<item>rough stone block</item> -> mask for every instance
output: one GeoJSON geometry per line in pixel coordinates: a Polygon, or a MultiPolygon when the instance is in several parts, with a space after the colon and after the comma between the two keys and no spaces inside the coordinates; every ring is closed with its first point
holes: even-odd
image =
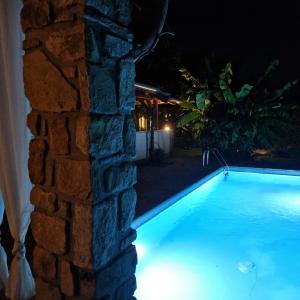
{"type": "Polygon", "coordinates": [[[109,68],[96,66],[97,65],[89,65],[88,71],[89,75],[89,84],[90,106],[90,112],[104,114],[115,114],[118,110],[117,105],[116,92],[115,79],[113,73],[109,68]]]}
{"type": "Polygon", "coordinates": [[[67,296],[71,296],[70,297],[74,295],[74,280],[71,265],[70,263],[64,260],[62,260],[60,266],[60,285],[62,293],[67,296]]]}
{"type": "Polygon", "coordinates": [[[49,132],[50,146],[50,150],[53,154],[64,155],[62,154],[67,154],[69,151],[69,136],[67,128],[67,123],[65,118],[61,117],[56,117],[56,118],[49,120],[49,132]]]}
{"type": "Polygon", "coordinates": [[[92,183],[93,199],[93,203],[97,203],[105,198],[105,189],[104,184],[103,171],[104,167],[101,162],[100,159],[94,159],[93,161],[92,159],[91,170],[91,179],[92,183]]]}
{"type": "Polygon", "coordinates": [[[125,121],[124,130],[124,141],[125,153],[130,157],[135,157],[136,153],[136,131],[135,124],[132,117],[131,116],[127,116],[125,121]]]}
{"type": "Polygon", "coordinates": [[[53,6],[54,10],[65,9],[69,9],[70,6],[83,5],[85,2],[85,0],[51,0],[51,2],[53,6]]]}
{"type": "Polygon", "coordinates": [[[48,1],[44,0],[39,0],[41,1],[27,1],[27,2],[23,7],[22,11],[21,12],[21,24],[24,32],[25,32],[29,29],[34,29],[42,27],[46,25],[50,22],[50,12],[49,8],[48,1]]]}
{"type": "Polygon", "coordinates": [[[120,212],[119,216],[120,218],[119,222],[120,230],[125,231],[129,229],[134,218],[135,214],[135,210],[137,198],[136,190],[132,188],[132,189],[126,191],[121,194],[120,201],[120,212]]]}
{"type": "Polygon", "coordinates": [[[78,66],[78,77],[80,93],[81,107],[82,110],[88,112],[90,107],[89,90],[89,84],[87,68],[86,64],[83,60],[83,62],[80,62],[78,66]]]}
{"type": "Polygon", "coordinates": [[[45,46],[49,52],[53,55],[59,60],[64,63],[71,63],[77,60],[85,58],[85,44],[84,23],[80,23],[75,25],[73,24],[68,27],[62,27],[56,30],[51,30],[48,37],[45,42],[45,46]]]}
{"type": "Polygon", "coordinates": [[[70,66],[66,67],[63,67],[62,70],[65,76],[69,78],[75,78],[76,74],[76,67],[70,66]]]}
{"type": "Polygon", "coordinates": [[[79,287],[80,291],[80,295],[86,299],[95,299],[95,295],[96,289],[95,281],[80,280],[79,287]]]}
{"type": "Polygon", "coordinates": [[[29,176],[31,180],[32,183],[36,184],[40,184],[43,182],[44,178],[44,163],[46,148],[46,144],[43,140],[39,139],[34,139],[30,141],[29,148],[29,159],[28,163],[29,171],[29,176]]]}
{"type": "Polygon", "coordinates": [[[79,199],[86,200],[91,192],[90,173],[90,161],[80,161],[68,159],[61,158],[56,161],[56,187],[58,191],[66,195],[74,197],[79,199]]]}
{"type": "Polygon", "coordinates": [[[55,300],[62,300],[62,298],[61,294],[59,290],[56,286],[52,285],[49,284],[38,278],[37,280],[36,278],[36,295],[35,299],[38,300],[44,300],[48,299],[55,300]]]}
{"type": "Polygon", "coordinates": [[[125,163],[118,167],[116,166],[111,167],[107,170],[105,171],[104,178],[105,189],[107,193],[116,193],[121,191],[127,188],[131,187],[135,184],[137,180],[136,175],[136,169],[135,165],[129,163],[125,163]]]}
{"type": "Polygon", "coordinates": [[[106,35],[104,39],[104,45],[103,50],[105,53],[107,55],[111,57],[118,58],[120,58],[128,54],[132,49],[132,44],[124,40],[111,35],[106,35]]]}
{"type": "Polygon", "coordinates": [[[71,111],[76,110],[78,96],[76,91],[64,78],[61,74],[42,52],[43,51],[37,49],[24,55],[24,79],[25,93],[31,104],[32,108],[40,111],[53,112],[71,111]]]}
{"type": "Polygon", "coordinates": [[[54,161],[50,155],[47,155],[45,163],[45,180],[44,184],[46,187],[50,187],[53,186],[54,182],[54,161]]]}
{"type": "Polygon", "coordinates": [[[70,203],[60,200],[59,200],[57,204],[58,204],[58,208],[56,212],[56,216],[61,218],[66,219],[71,218],[72,214],[71,213],[71,207],[70,203]]]}
{"type": "Polygon", "coordinates": [[[87,205],[82,205],[76,204],[73,211],[72,234],[72,244],[73,258],[73,262],[76,266],[87,269],[91,269],[93,267],[92,262],[92,224],[93,216],[92,207],[87,205]]]}
{"type": "Polygon", "coordinates": [[[27,42],[23,44],[28,50],[24,57],[24,80],[26,92],[32,107],[39,114],[30,116],[29,125],[33,133],[44,140],[44,145],[33,145],[31,159],[35,169],[33,173],[38,184],[44,184],[33,189],[30,200],[39,208],[32,215],[32,228],[33,236],[38,245],[35,251],[34,267],[37,271],[37,299],[121,299],[131,299],[135,288],[133,275],[136,263],[136,254],[134,248],[129,246],[135,237],[128,228],[132,218],[134,192],[129,191],[136,181],[136,169],[129,161],[134,154],[135,148],[132,140],[135,136],[134,125],[131,119],[123,115],[130,113],[135,101],[133,62],[129,59],[120,61],[121,57],[127,56],[131,49],[132,36],[128,30],[130,1],[112,0],[24,0],[25,5],[31,6],[32,12],[25,7],[22,11],[25,19],[23,26],[27,31],[27,42]],[[93,13],[99,19],[98,26],[102,28],[101,33],[96,33],[89,29],[90,20],[81,21],[84,13],[88,16],[93,13]],[[102,270],[97,275],[97,297],[95,270],[102,270]],[[91,166],[96,160],[98,165],[94,170],[91,166]],[[99,182],[92,186],[91,180],[99,182]],[[117,257],[120,248],[123,253],[117,257]],[[80,270],[87,276],[80,276],[80,270]],[[91,203],[96,197],[99,201],[91,203]]]}
{"type": "Polygon", "coordinates": [[[93,207],[93,261],[94,269],[99,269],[107,264],[111,260],[113,253],[113,249],[116,242],[117,218],[117,198],[112,198],[97,205],[93,207]]]}
{"type": "Polygon", "coordinates": [[[66,9],[63,9],[56,11],[55,16],[54,22],[59,22],[74,21],[84,17],[84,10],[85,6],[82,4],[80,5],[67,7],[66,9]]]}
{"type": "Polygon", "coordinates": [[[34,248],[33,259],[33,269],[35,274],[48,280],[55,280],[57,272],[56,267],[56,259],[54,255],[47,251],[41,248],[37,247],[34,248]]]}
{"type": "Polygon", "coordinates": [[[117,0],[117,1],[118,21],[127,26],[129,25],[131,21],[132,11],[132,1],[130,0],[117,0]]]}
{"type": "Polygon", "coordinates": [[[33,135],[39,135],[40,129],[41,116],[40,115],[37,111],[31,111],[27,116],[27,126],[30,130],[33,135]]]}
{"type": "Polygon", "coordinates": [[[115,289],[123,285],[127,281],[132,278],[132,276],[135,272],[137,261],[136,251],[134,246],[131,246],[126,252],[122,254],[119,258],[108,267],[104,270],[100,271],[96,274],[96,299],[98,299],[105,296],[109,296],[113,297],[115,293],[115,289]]]}
{"type": "Polygon", "coordinates": [[[67,249],[67,225],[65,221],[61,219],[54,217],[50,217],[44,214],[38,212],[34,212],[31,217],[31,221],[33,237],[39,246],[50,251],[51,252],[57,254],[64,254],[67,249]]]}
{"type": "Polygon", "coordinates": [[[42,44],[41,43],[39,39],[31,38],[33,39],[28,38],[23,41],[23,49],[26,50],[27,50],[38,47],[42,44]]]}
{"type": "Polygon", "coordinates": [[[90,126],[89,130],[90,144],[90,154],[95,157],[107,157],[122,151],[123,147],[123,131],[124,117],[120,116],[116,116],[110,117],[102,116],[104,117],[93,117],[90,126]]]}
{"type": "Polygon", "coordinates": [[[86,6],[89,6],[97,10],[103,14],[107,16],[113,16],[115,11],[115,5],[114,1],[108,0],[86,0],[86,6]]]}
{"type": "Polygon", "coordinates": [[[132,276],[132,277],[120,286],[117,290],[115,295],[115,299],[121,300],[125,300],[134,299],[132,297],[137,287],[136,283],[136,279],[135,276],[132,276]]]}
{"type": "Polygon", "coordinates": [[[136,230],[131,229],[127,235],[128,236],[126,236],[121,240],[120,245],[120,250],[123,251],[126,249],[136,240],[137,236],[136,230]]]}
{"type": "Polygon", "coordinates": [[[100,29],[101,31],[108,32],[109,34],[117,36],[127,41],[132,42],[133,42],[134,38],[133,34],[129,32],[128,28],[119,24],[115,22],[110,18],[100,15],[102,14],[97,14],[97,18],[96,22],[94,19],[95,11],[91,13],[91,10],[87,10],[87,13],[85,19],[87,23],[92,25],[92,26],[96,25],[97,29],[100,29]]]}
{"type": "Polygon", "coordinates": [[[42,135],[43,137],[48,135],[48,124],[47,120],[43,117],[41,119],[40,133],[41,137],[42,135]]]}
{"type": "Polygon", "coordinates": [[[75,133],[75,144],[78,149],[85,155],[88,155],[89,151],[89,125],[91,121],[91,120],[90,116],[87,116],[83,115],[85,116],[80,116],[76,119],[76,123],[75,128],[76,126],[75,133]]]}
{"type": "Polygon", "coordinates": [[[95,284],[95,273],[92,271],[87,271],[82,269],[78,269],[79,290],[79,293],[81,297],[84,297],[84,299],[95,299],[95,289],[96,291],[95,284]]]}
{"type": "Polygon", "coordinates": [[[55,193],[49,192],[47,192],[36,186],[36,187],[33,188],[30,195],[31,203],[40,209],[45,211],[49,213],[53,213],[56,209],[57,208],[56,201],[56,197],[55,193]]]}
{"type": "Polygon", "coordinates": [[[87,52],[86,56],[88,61],[92,63],[100,63],[101,57],[102,45],[103,47],[102,37],[100,33],[96,31],[91,27],[87,25],[86,28],[86,46],[87,52]]]}
{"type": "Polygon", "coordinates": [[[54,22],[60,22],[73,21],[76,17],[80,16],[79,17],[84,15],[84,8],[85,8],[84,4],[85,0],[51,0],[54,16],[54,22]]]}
{"type": "Polygon", "coordinates": [[[128,114],[134,109],[135,105],[136,98],[135,97],[135,88],[134,84],[135,80],[135,65],[133,60],[131,59],[123,59],[120,61],[119,68],[119,96],[120,94],[119,103],[120,103],[119,110],[121,114],[128,114]]]}

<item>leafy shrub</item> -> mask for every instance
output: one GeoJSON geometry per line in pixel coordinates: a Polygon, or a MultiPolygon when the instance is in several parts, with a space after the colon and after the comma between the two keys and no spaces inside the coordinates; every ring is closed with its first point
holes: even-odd
{"type": "Polygon", "coordinates": [[[279,60],[273,60],[263,74],[257,81],[255,85],[245,84],[239,89],[235,91],[232,84],[233,72],[231,63],[227,63],[224,69],[220,72],[218,76],[209,81],[202,82],[191,74],[186,68],[179,70],[188,84],[188,88],[185,90],[182,103],[181,102],[182,115],[177,124],[178,127],[192,132],[199,141],[203,147],[216,147],[222,150],[240,151],[251,152],[256,148],[261,148],[270,149],[275,146],[285,142],[287,137],[292,136],[297,126],[292,119],[293,111],[299,107],[297,105],[288,103],[284,97],[284,94],[297,84],[297,80],[285,83],[280,89],[271,90],[266,87],[266,83],[273,71],[275,71],[279,64],[279,60]]]}

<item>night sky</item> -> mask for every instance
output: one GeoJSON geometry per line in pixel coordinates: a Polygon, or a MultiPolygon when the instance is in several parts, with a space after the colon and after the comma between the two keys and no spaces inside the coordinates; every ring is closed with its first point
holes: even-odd
{"type": "Polygon", "coordinates": [[[223,1],[211,0],[207,1],[193,0],[170,0],[167,23],[171,30],[175,33],[175,37],[162,37],[154,53],[145,58],[137,67],[137,80],[154,84],[172,90],[172,83],[178,79],[178,67],[184,66],[196,74],[201,72],[203,56],[209,56],[215,63],[217,68],[221,68],[227,61],[232,61],[235,71],[242,80],[250,80],[262,73],[270,60],[279,59],[281,63],[275,81],[283,82],[300,77],[300,4],[292,1],[281,1],[277,4],[273,1],[240,1],[236,3],[232,1],[223,1]]]}
{"type": "Polygon", "coordinates": [[[178,44],[185,49],[195,49],[205,47],[229,47],[233,46],[254,48],[275,46],[282,48],[288,46],[292,47],[299,44],[300,5],[295,2],[294,4],[290,1],[279,1],[277,5],[275,1],[254,1],[239,1],[239,3],[229,1],[225,1],[209,0],[211,1],[191,0],[171,0],[168,17],[168,22],[176,34],[176,39],[178,44]]]}

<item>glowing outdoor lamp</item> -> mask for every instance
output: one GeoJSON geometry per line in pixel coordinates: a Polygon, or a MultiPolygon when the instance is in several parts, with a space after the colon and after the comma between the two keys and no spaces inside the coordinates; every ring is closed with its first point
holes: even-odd
{"type": "Polygon", "coordinates": [[[164,128],[165,131],[171,131],[171,127],[169,125],[165,125],[164,128]]]}

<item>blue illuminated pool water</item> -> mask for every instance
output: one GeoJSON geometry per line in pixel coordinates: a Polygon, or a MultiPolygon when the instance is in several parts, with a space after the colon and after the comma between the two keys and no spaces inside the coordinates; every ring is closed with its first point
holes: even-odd
{"type": "Polygon", "coordinates": [[[136,276],[138,288],[135,295],[138,300],[300,300],[300,176],[255,173],[231,171],[227,179],[220,173],[144,224],[137,228],[138,238],[136,243],[139,259],[136,276]]]}

